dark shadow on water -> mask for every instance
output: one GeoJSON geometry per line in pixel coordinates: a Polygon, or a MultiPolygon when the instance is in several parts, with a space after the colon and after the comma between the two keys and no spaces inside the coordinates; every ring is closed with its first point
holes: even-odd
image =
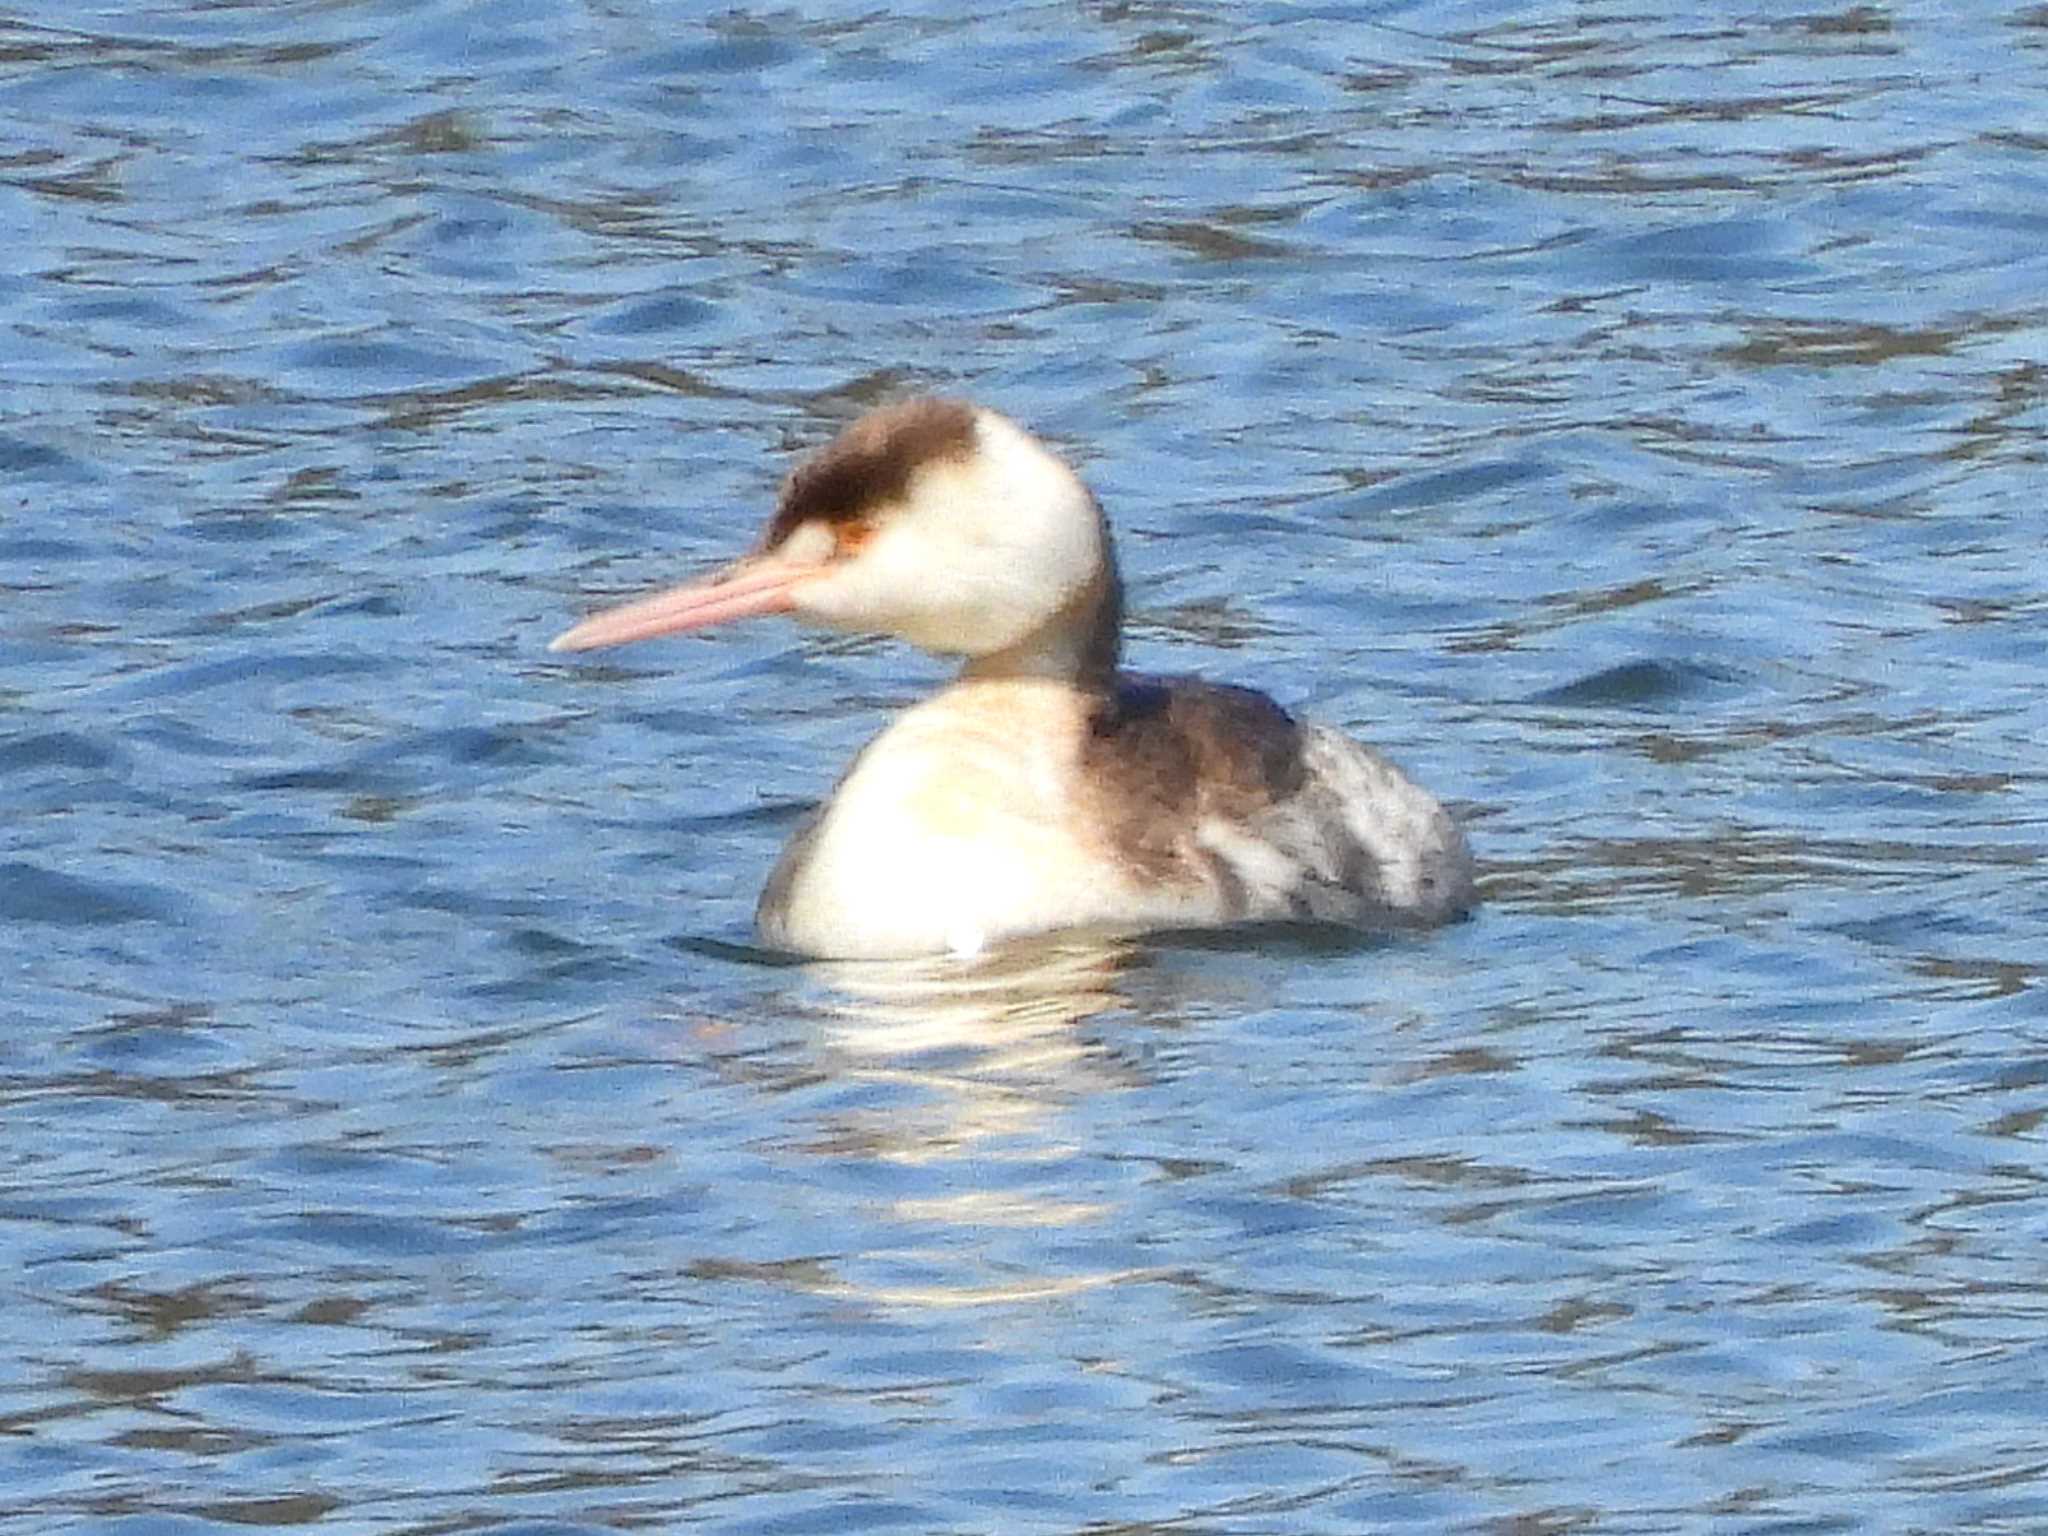
{"type": "Polygon", "coordinates": [[[722,829],[735,829],[762,826],[774,828],[792,825],[811,813],[818,803],[813,800],[776,800],[746,806],[736,809],[672,817],[661,824],[666,830],[702,833],[722,829]]]}
{"type": "Polygon", "coordinates": [[[683,933],[665,941],[677,952],[734,964],[773,969],[828,967],[835,973],[859,974],[863,969],[900,973],[906,968],[963,978],[1002,973],[1025,973],[1051,955],[1076,952],[1113,953],[1127,964],[1143,964],[1151,952],[1240,953],[1265,959],[1292,958],[1311,960],[1372,953],[1428,938],[1425,932],[1359,930],[1332,924],[1273,922],[1214,929],[1194,928],[1158,930],[1139,934],[1066,932],[1015,940],[973,956],[943,955],[896,960],[826,960],[707,933],[683,933]]]}
{"type": "Polygon", "coordinates": [[[1239,925],[1221,929],[1177,929],[1154,932],[1143,937],[1146,947],[1167,952],[1240,953],[1265,959],[1294,958],[1309,960],[1368,954],[1427,939],[1428,930],[1361,930],[1334,924],[1277,922],[1239,925]]]}
{"type": "Polygon", "coordinates": [[[1737,685],[1741,680],[1737,673],[1708,663],[1650,658],[1622,663],[1532,695],[1530,703],[1592,708],[1658,709],[1718,689],[1737,685]]]}
{"type": "Polygon", "coordinates": [[[774,969],[797,969],[809,963],[807,957],[754,944],[706,934],[687,933],[674,936],[665,941],[669,947],[681,953],[733,964],[774,969]]]}

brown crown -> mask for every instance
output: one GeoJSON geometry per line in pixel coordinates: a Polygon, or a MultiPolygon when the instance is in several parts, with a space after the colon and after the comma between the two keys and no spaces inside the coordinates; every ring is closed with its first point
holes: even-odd
{"type": "Polygon", "coordinates": [[[869,411],[790,473],[762,543],[763,550],[776,548],[801,524],[817,520],[836,525],[858,520],[907,495],[911,481],[920,468],[943,459],[965,459],[975,450],[975,419],[972,405],[952,399],[920,398],[869,411]]]}

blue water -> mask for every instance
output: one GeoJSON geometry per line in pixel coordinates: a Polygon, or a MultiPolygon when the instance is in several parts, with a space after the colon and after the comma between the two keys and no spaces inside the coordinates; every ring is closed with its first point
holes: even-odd
{"type": "Polygon", "coordinates": [[[17,4],[0,14],[0,1531],[185,1536],[296,1524],[335,1533],[854,1532],[2036,1532],[2048,1528],[2048,931],[2043,463],[2048,459],[2048,13],[2035,6],[1158,5],[665,7],[634,1],[17,4]],[[791,967],[750,947],[747,915],[779,841],[863,739],[941,674],[922,656],[764,625],[581,660],[543,649],[568,621],[745,545],[789,462],[868,404],[923,388],[970,394],[1028,422],[1080,462],[1119,527],[1138,665],[1246,681],[1377,743],[1459,806],[1484,864],[1482,914],[1447,932],[1365,946],[1301,938],[1026,951],[989,974],[791,967]]]}

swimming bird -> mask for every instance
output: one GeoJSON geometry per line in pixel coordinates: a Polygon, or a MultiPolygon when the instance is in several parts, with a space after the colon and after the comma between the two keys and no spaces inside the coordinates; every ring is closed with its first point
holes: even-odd
{"type": "Polygon", "coordinates": [[[755,917],[763,943],[809,956],[854,959],[976,952],[1010,938],[1070,929],[1140,931],[1297,920],[1372,929],[1434,925],[1464,914],[1476,901],[1469,844],[1445,807],[1379,754],[1330,727],[1296,719],[1262,692],[1192,679],[1138,677],[1119,670],[1123,598],[1109,527],[1094,495],[1061,459],[1004,415],[963,401],[923,397],[869,411],[791,473],[754,551],[707,578],[594,615],[553,640],[553,651],[585,651],[772,613],[841,631],[888,635],[964,662],[955,681],[905,712],[858,754],[822,806],[792,836],[767,881],[755,917]]]}

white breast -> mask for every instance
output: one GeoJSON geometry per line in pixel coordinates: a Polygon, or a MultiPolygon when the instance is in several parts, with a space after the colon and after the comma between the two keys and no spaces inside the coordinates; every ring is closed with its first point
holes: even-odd
{"type": "Polygon", "coordinates": [[[859,755],[811,828],[792,842],[764,891],[756,921],[765,942],[797,952],[841,958],[893,958],[946,952],[973,953],[1006,938],[1064,928],[1151,926],[1204,919],[1189,892],[1143,888],[1076,825],[1075,763],[1083,697],[1064,684],[1030,678],[958,684],[908,711],[859,755]]]}

